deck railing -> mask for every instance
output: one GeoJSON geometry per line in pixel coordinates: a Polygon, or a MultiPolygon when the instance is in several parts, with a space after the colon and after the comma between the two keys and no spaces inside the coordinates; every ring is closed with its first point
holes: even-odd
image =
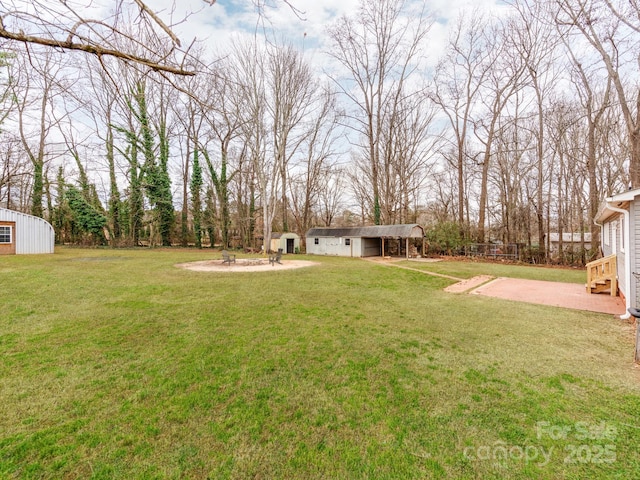
{"type": "Polygon", "coordinates": [[[587,282],[586,287],[588,293],[598,293],[609,288],[611,296],[616,296],[618,288],[617,284],[616,255],[614,254],[591,262],[586,265],[587,273],[587,282]]]}

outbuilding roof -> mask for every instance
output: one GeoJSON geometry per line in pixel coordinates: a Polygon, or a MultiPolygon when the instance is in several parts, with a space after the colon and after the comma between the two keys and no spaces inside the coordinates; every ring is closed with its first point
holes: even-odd
{"type": "Polygon", "coordinates": [[[350,237],[373,238],[422,238],[424,235],[424,229],[418,224],[400,224],[398,225],[383,225],[356,227],[335,227],[337,228],[325,227],[311,228],[306,234],[307,237],[350,237]]]}
{"type": "Polygon", "coordinates": [[[273,239],[290,238],[298,238],[299,236],[294,232],[283,232],[285,233],[279,232],[272,232],[271,238],[273,239]]]}

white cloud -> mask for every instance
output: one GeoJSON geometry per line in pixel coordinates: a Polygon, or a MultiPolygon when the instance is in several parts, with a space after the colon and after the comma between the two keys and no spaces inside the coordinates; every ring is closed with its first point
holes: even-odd
{"type": "MultiPolygon", "coordinates": [[[[291,4],[302,12],[302,19],[282,0],[274,0],[276,8],[267,8],[265,17],[260,17],[254,9],[251,0],[218,0],[212,7],[202,0],[180,0],[173,11],[173,0],[156,0],[152,5],[167,24],[172,24],[183,18],[188,17],[186,21],[175,25],[174,29],[184,44],[188,44],[195,38],[205,42],[208,50],[217,51],[224,50],[230,39],[237,35],[258,33],[262,35],[266,31],[278,40],[288,42],[304,50],[317,63],[325,60],[322,51],[328,48],[329,38],[327,32],[330,25],[343,15],[352,16],[357,14],[360,0],[317,0],[313,1],[291,0],[291,4]]],[[[502,0],[428,0],[427,5],[436,20],[429,35],[427,50],[430,63],[435,63],[447,44],[451,24],[461,11],[470,11],[474,9],[499,14],[508,8],[502,0]]],[[[412,0],[419,3],[423,0],[412,0]]]]}

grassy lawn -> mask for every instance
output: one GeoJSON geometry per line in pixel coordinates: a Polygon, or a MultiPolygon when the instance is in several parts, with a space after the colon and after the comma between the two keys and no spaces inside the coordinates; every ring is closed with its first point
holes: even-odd
{"type": "MultiPolygon", "coordinates": [[[[0,282],[3,311],[0,321],[0,478],[179,478],[422,479],[427,478],[530,479],[635,478],[640,470],[640,373],[632,364],[632,326],[611,316],[442,292],[449,280],[359,260],[314,257],[321,265],[304,269],[255,273],[221,274],[180,270],[173,264],[220,257],[219,253],[191,250],[101,250],[59,249],[55,255],[0,257],[0,282]]],[[[466,277],[481,273],[577,281],[573,271],[448,262],[423,266],[450,275],[466,277]]]]}
{"type": "Polygon", "coordinates": [[[428,263],[410,260],[398,262],[397,264],[423,270],[450,275],[458,278],[467,279],[477,275],[491,275],[495,277],[507,277],[575,283],[586,284],[586,269],[574,268],[555,268],[544,266],[536,266],[522,265],[494,262],[487,263],[472,260],[464,261],[447,260],[433,263],[428,263]]]}

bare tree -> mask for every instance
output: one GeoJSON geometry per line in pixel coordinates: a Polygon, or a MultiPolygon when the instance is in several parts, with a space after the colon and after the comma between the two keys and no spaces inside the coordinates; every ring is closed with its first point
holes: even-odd
{"type": "Polygon", "coordinates": [[[385,155],[384,130],[392,124],[384,118],[397,110],[400,100],[411,95],[409,81],[419,68],[426,39],[431,23],[424,10],[413,11],[405,0],[361,0],[357,15],[353,18],[342,18],[329,30],[333,45],[329,53],[347,73],[349,80],[341,81],[334,79],[353,108],[349,116],[349,125],[359,137],[356,143],[368,165],[371,192],[370,215],[375,224],[381,224],[383,209],[381,191],[390,157],[385,155]]]}
{"type": "Polygon", "coordinates": [[[22,56],[16,58],[15,62],[11,67],[11,77],[16,81],[11,84],[12,94],[16,100],[17,128],[24,152],[31,162],[33,175],[33,181],[31,195],[31,214],[44,218],[43,202],[45,191],[45,165],[52,154],[49,143],[49,137],[52,131],[59,123],[60,119],[55,119],[51,114],[54,108],[56,100],[56,95],[61,93],[60,87],[65,88],[57,81],[56,76],[63,67],[59,58],[54,58],[57,54],[51,51],[41,56],[28,57],[22,56]]]}
{"type": "Polygon", "coordinates": [[[281,195],[281,172],[282,164],[275,159],[274,145],[269,142],[269,133],[270,129],[266,94],[264,54],[255,42],[236,43],[234,47],[235,75],[238,83],[241,87],[241,95],[242,106],[240,110],[242,117],[241,125],[243,141],[245,142],[250,165],[257,184],[262,210],[263,249],[265,253],[269,250],[272,231],[272,225],[275,215],[277,202],[281,195]]]}
{"type": "MultiPolygon", "coordinates": [[[[570,43],[566,42],[566,47],[573,66],[572,82],[575,86],[587,126],[586,143],[586,153],[585,151],[588,192],[588,210],[590,219],[595,219],[601,200],[599,180],[597,175],[599,155],[598,132],[602,127],[605,114],[612,106],[610,97],[612,86],[612,78],[609,74],[605,80],[598,77],[596,72],[587,70],[583,62],[577,58],[570,43]]],[[[599,229],[592,221],[589,222],[591,234],[592,249],[597,251],[599,246],[599,229]]]]}
{"type": "Polygon", "coordinates": [[[234,141],[240,137],[245,131],[244,119],[242,110],[246,92],[245,87],[236,77],[239,68],[250,68],[245,62],[251,61],[248,57],[249,53],[242,49],[246,46],[236,47],[235,54],[230,58],[219,62],[217,72],[208,78],[205,86],[206,90],[203,99],[206,110],[202,114],[215,140],[218,150],[219,160],[215,163],[207,148],[203,149],[210,177],[217,196],[220,210],[220,228],[224,247],[229,247],[229,232],[231,224],[230,211],[230,185],[237,171],[237,166],[233,165],[231,155],[234,141]]]}
{"type": "Polygon", "coordinates": [[[556,9],[555,18],[560,28],[570,34],[577,31],[600,56],[610,78],[618,99],[618,103],[626,126],[630,157],[629,166],[629,174],[632,187],[640,187],[640,111],[637,107],[637,99],[640,95],[639,87],[635,86],[631,89],[629,84],[625,82],[627,72],[635,72],[636,77],[639,69],[637,57],[640,46],[638,35],[640,31],[640,8],[637,2],[619,2],[615,0],[598,1],[594,0],[555,0],[556,9]]]}
{"type": "Polygon", "coordinates": [[[330,227],[344,205],[344,196],[346,188],[346,176],[340,167],[333,170],[325,172],[324,179],[325,188],[321,189],[319,193],[319,209],[318,213],[319,219],[324,226],[330,227]]]}
{"type": "Polygon", "coordinates": [[[296,225],[296,230],[304,239],[304,234],[312,225],[314,214],[319,210],[321,198],[329,199],[328,189],[335,186],[331,179],[335,177],[335,163],[334,158],[336,154],[337,126],[340,120],[340,116],[336,109],[336,95],[327,88],[323,88],[318,96],[315,110],[308,114],[313,117],[309,123],[309,130],[301,147],[300,159],[294,166],[294,173],[290,175],[289,189],[291,196],[291,209],[296,225]]]}
{"type": "MultiPolygon", "coordinates": [[[[82,5],[64,0],[6,0],[0,13],[0,37],[13,42],[42,46],[59,50],[76,51],[93,55],[101,61],[107,57],[116,58],[135,66],[140,66],[149,70],[183,76],[195,75],[195,70],[186,66],[191,60],[191,44],[184,46],[173,29],[198,12],[187,12],[179,18],[173,18],[176,8],[175,3],[169,8],[171,23],[167,24],[156,11],[151,8],[142,0],[116,0],[107,13],[92,1],[82,5]],[[125,25],[133,27],[126,32],[125,25]]],[[[263,21],[270,9],[276,8],[280,2],[289,7],[300,19],[305,14],[287,0],[252,0],[259,19],[263,21]]],[[[217,0],[201,0],[212,7],[217,0]]]]}
{"type": "Polygon", "coordinates": [[[307,137],[311,132],[304,123],[311,111],[318,87],[309,66],[304,60],[301,53],[297,52],[292,46],[284,46],[272,45],[267,48],[265,78],[267,101],[267,110],[270,118],[271,134],[273,138],[273,150],[281,177],[281,194],[282,228],[285,233],[289,230],[288,221],[288,181],[289,163],[307,137]]]}
{"type": "Polygon", "coordinates": [[[544,118],[545,102],[550,92],[554,88],[557,77],[556,64],[556,48],[558,41],[555,30],[549,23],[542,21],[546,12],[544,4],[540,3],[535,3],[531,5],[523,3],[518,5],[516,19],[510,30],[511,43],[524,62],[528,80],[527,87],[533,92],[535,100],[536,128],[535,126],[537,175],[534,199],[532,198],[536,214],[539,260],[544,262],[546,258],[546,250],[545,246],[548,239],[545,232],[545,200],[544,196],[545,178],[545,127],[544,118]]]}
{"type": "MultiPolygon", "coordinates": [[[[192,162],[197,163],[197,168],[200,169],[199,151],[203,146],[203,137],[208,134],[205,130],[205,120],[210,117],[203,110],[206,100],[204,84],[207,80],[206,76],[201,75],[196,77],[185,77],[183,88],[187,93],[180,96],[177,102],[172,108],[177,123],[180,127],[181,131],[177,138],[181,153],[180,158],[180,172],[182,183],[182,208],[180,220],[181,244],[187,247],[189,234],[190,189],[193,178],[191,172],[192,162]]],[[[195,184],[196,191],[200,188],[199,182],[202,181],[201,173],[197,172],[195,184]]],[[[195,232],[198,245],[201,248],[201,237],[198,237],[199,233],[195,232]]],[[[201,207],[198,197],[196,201],[196,210],[201,207]]],[[[198,196],[200,191],[190,193],[198,196]]],[[[198,215],[200,211],[194,211],[194,215],[198,215]]]]}
{"type": "Polygon", "coordinates": [[[465,217],[465,168],[468,158],[472,156],[468,146],[472,125],[472,114],[479,99],[479,93],[487,75],[496,59],[491,53],[492,49],[487,43],[488,37],[483,33],[487,22],[476,12],[467,16],[459,17],[450,39],[447,53],[439,62],[436,69],[431,98],[439,106],[449,122],[452,141],[447,147],[447,151],[453,154],[444,156],[457,172],[457,220],[461,229],[466,224],[465,217]]]}
{"type": "Polygon", "coordinates": [[[192,75],[195,73],[181,68],[189,49],[181,50],[181,43],[170,27],[164,23],[156,13],[140,0],[117,0],[108,14],[97,20],[87,15],[103,13],[92,5],[80,7],[74,3],[61,0],[9,0],[10,5],[5,5],[5,10],[0,17],[0,37],[12,41],[27,44],[35,44],[56,49],[79,51],[94,55],[99,59],[106,57],[114,57],[156,71],[184,75],[192,75]],[[135,31],[145,33],[140,35],[132,35],[124,31],[121,27],[128,24],[133,25],[135,31]],[[176,63],[172,63],[177,53],[180,57],[176,63]]]}
{"type": "Polygon", "coordinates": [[[381,194],[384,218],[391,223],[415,223],[417,216],[417,205],[423,186],[435,163],[433,159],[442,135],[437,135],[432,131],[436,112],[435,107],[422,91],[405,97],[403,91],[398,91],[399,98],[392,103],[393,111],[385,115],[385,127],[382,135],[384,162],[384,180],[381,185],[381,194]]]}
{"type": "Polygon", "coordinates": [[[525,62],[510,48],[505,36],[505,29],[509,28],[504,24],[487,24],[485,29],[486,44],[492,54],[485,59],[488,69],[485,76],[485,81],[480,91],[481,102],[485,110],[484,114],[474,121],[474,133],[483,146],[483,151],[481,155],[481,172],[477,241],[482,244],[485,240],[485,228],[488,204],[489,169],[494,153],[493,148],[494,141],[499,129],[500,119],[508,103],[512,97],[522,86],[522,78],[525,68],[525,62]]]}

